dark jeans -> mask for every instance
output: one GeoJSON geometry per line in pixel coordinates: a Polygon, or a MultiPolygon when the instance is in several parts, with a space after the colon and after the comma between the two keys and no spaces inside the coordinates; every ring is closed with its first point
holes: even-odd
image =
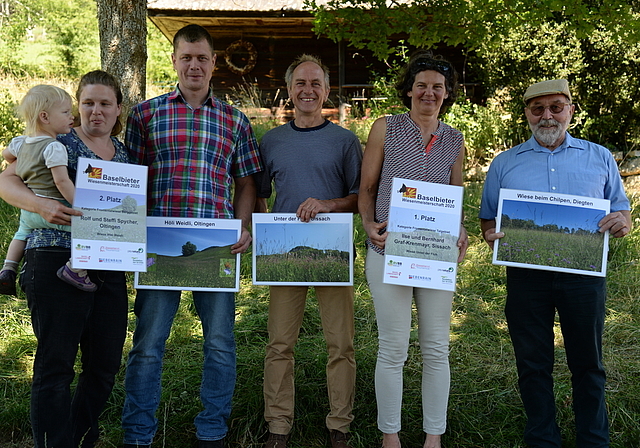
{"type": "MultiPolygon", "coordinates": [[[[181,290],[153,290],[139,289],[137,293],[134,310],[137,318],[132,348],[129,354],[125,380],[126,394],[122,416],[125,444],[140,445],[151,445],[158,426],[157,409],[160,403],[162,370],[166,344],[181,298],[181,290]]],[[[236,346],[233,332],[235,319],[235,293],[228,292],[193,291],[192,295],[195,307],[202,324],[204,342],[203,347],[204,358],[200,396],[204,409],[195,417],[196,437],[202,441],[218,441],[226,436],[236,378],[236,346]]]]}
{"type": "Polygon", "coordinates": [[[128,305],[124,272],[90,271],[90,278],[99,286],[95,293],[84,292],[60,280],[55,272],[68,261],[71,253],[68,249],[49,247],[27,250],[20,282],[26,294],[34,331],[38,342],[35,358],[31,398],[31,423],[36,448],[53,448],[92,447],[99,436],[98,420],[114,384],[115,377],[121,362],[122,349],[126,333],[128,305]],[[74,364],[79,346],[81,350],[82,371],[79,375],[75,391],[71,394],[71,384],[75,377],[74,364]]]}
{"type": "Polygon", "coordinates": [[[556,309],[560,320],[568,366],[572,374],[573,404],[574,409],[578,448],[600,448],[609,446],[609,433],[607,412],[604,397],[605,373],[602,361],[602,335],[604,322],[606,287],[604,278],[529,269],[507,268],[507,294],[506,315],[510,334],[515,352],[518,371],[520,392],[528,419],[524,437],[528,446],[538,448],[561,447],[560,432],[555,419],[555,403],[553,390],[554,340],[553,327],[556,309]]]}

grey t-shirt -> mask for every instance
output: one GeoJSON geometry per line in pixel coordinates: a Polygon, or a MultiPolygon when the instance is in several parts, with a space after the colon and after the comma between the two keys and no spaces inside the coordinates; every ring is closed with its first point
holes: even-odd
{"type": "Polygon", "coordinates": [[[350,131],[328,121],[317,127],[311,128],[297,128],[293,121],[269,131],[263,137],[259,147],[266,171],[256,174],[258,197],[267,198],[271,196],[273,179],[276,195],[272,213],[295,213],[301,203],[310,197],[321,200],[335,199],[358,193],[362,158],[362,150],[358,138],[350,131]]]}

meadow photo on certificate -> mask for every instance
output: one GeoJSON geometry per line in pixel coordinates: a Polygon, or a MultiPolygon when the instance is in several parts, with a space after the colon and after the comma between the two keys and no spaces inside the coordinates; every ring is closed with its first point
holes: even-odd
{"type": "Polygon", "coordinates": [[[268,285],[339,285],[344,286],[353,284],[353,217],[351,213],[333,213],[319,214],[308,223],[300,221],[295,214],[287,213],[282,214],[260,213],[253,215],[253,283],[268,285]]]}
{"type": "Polygon", "coordinates": [[[609,200],[569,195],[517,190],[501,189],[497,221],[497,231],[504,232],[505,236],[494,245],[494,264],[582,274],[605,277],[608,242],[608,234],[599,232],[598,223],[609,211],[609,200]]]}
{"type": "Polygon", "coordinates": [[[135,274],[135,287],[142,289],[165,289],[207,291],[239,291],[239,254],[231,255],[231,246],[239,240],[241,228],[241,220],[233,219],[208,219],[147,217],[147,272],[135,274]]]}

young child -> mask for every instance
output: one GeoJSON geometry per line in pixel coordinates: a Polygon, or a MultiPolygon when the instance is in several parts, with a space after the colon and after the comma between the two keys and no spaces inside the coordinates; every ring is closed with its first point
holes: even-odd
{"type": "MultiPolygon", "coordinates": [[[[69,206],[73,202],[75,187],[68,174],[67,168],[68,158],[65,146],[56,140],[56,135],[69,133],[73,125],[72,102],[70,95],[58,87],[47,85],[38,85],[28,91],[18,108],[19,115],[26,121],[26,136],[16,137],[2,153],[3,157],[10,163],[16,162],[16,173],[36,195],[59,200],[69,206]]],[[[69,232],[70,226],[57,225],[49,223],[36,213],[21,210],[19,228],[10,244],[5,262],[0,275],[0,293],[16,295],[15,283],[17,267],[23,255],[27,237],[33,228],[53,228],[69,232]]],[[[98,288],[89,278],[86,270],[72,268],[70,260],[56,272],[60,279],[84,291],[94,291],[98,288]]]]}

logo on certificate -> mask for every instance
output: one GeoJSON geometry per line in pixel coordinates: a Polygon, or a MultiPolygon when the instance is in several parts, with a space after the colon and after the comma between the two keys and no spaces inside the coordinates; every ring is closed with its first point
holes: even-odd
{"type": "Polygon", "coordinates": [[[409,198],[414,198],[414,200],[417,196],[417,188],[413,187],[408,187],[404,184],[401,185],[403,186],[399,189],[398,193],[402,193],[402,197],[409,198]]]}
{"type": "Polygon", "coordinates": [[[422,276],[409,274],[408,277],[411,280],[426,281],[430,282],[431,281],[431,277],[426,276],[422,276]]]}
{"type": "Polygon", "coordinates": [[[419,269],[430,270],[430,265],[421,264],[417,263],[411,263],[410,269],[419,269]]]}
{"type": "Polygon", "coordinates": [[[101,179],[102,177],[102,168],[98,167],[93,167],[89,164],[88,163],[87,168],[84,172],[84,173],[88,174],[88,178],[97,179],[101,179]]]}

